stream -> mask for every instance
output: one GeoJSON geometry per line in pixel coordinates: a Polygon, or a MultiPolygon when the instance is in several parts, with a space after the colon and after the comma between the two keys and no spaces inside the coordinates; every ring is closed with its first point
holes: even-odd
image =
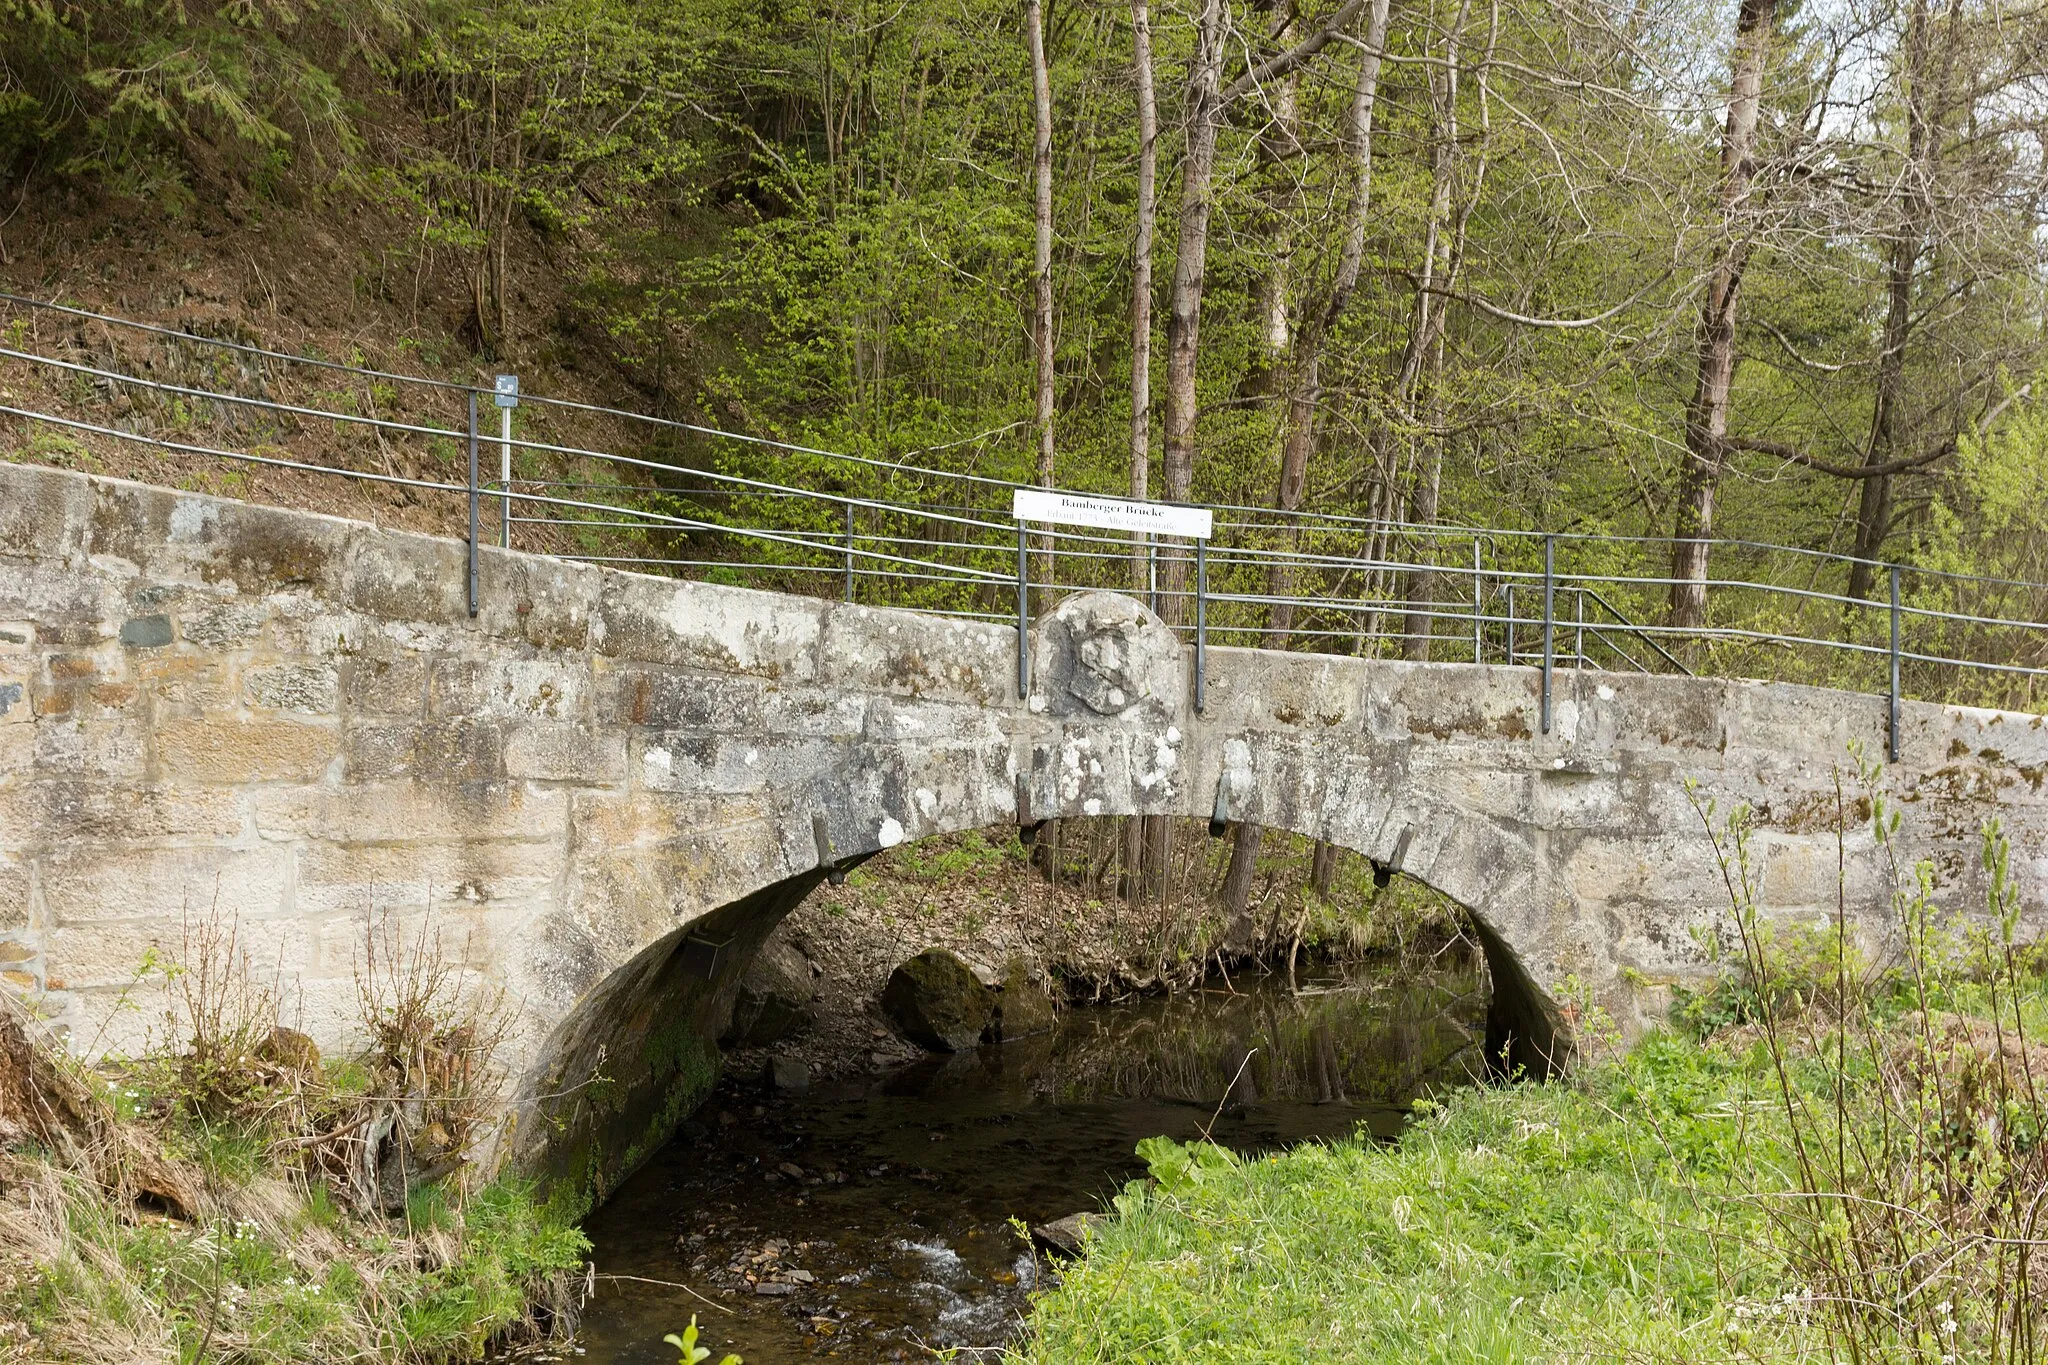
{"type": "Polygon", "coordinates": [[[1066,1010],[1052,1033],[786,1094],[728,1080],[675,1141],[626,1182],[587,1223],[598,1280],[573,1348],[548,1354],[602,1365],[672,1365],[677,1353],[661,1341],[696,1314],[714,1359],[735,1350],[751,1365],[929,1359],[931,1348],[996,1348],[1019,1332],[1032,1293],[1050,1285],[1059,1268],[1013,1230],[1012,1218],[1036,1225],[1100,1207],[1125,1181],[1144,1174],[1133,1145],[1154,1133],[1189,1140],[1203,1133],[1244,1153],[1354,1134],[1361,1125],[1383,1141],[1397,1135],[1418,1095],[1467,1082],[1480,1063],[1487,989],[1479,963],[1444,959],[1426,970],[1371,963],[1302,976],[1298,995],[1283,976],[1244,978],[1180,996],[1066,1010]]]}

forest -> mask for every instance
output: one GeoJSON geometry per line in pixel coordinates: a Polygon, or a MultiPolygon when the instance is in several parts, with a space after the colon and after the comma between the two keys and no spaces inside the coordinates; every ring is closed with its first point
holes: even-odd
{"type": "Polygon", "coordinates": [[[371,205],[394,227],[353,261],[357,291],[402,314],[437,308],[482,364],[578,350],[618,379],[640,409],[841,451],[1073,488],[1428,523],[1672,538],[1658,612],[1678,626],[1707,619],[1708,536],[1826,550],[1859,559],[1822,586],[1857,599],[1883,593],[1878,562],[2035,579],[2045,577],[2041,409],[2048,11],[2003,0],[1310,0],[1306,1],[833,0],[820,6],[723,0],[230,0],[6,0],[0,7],[0,159],[14,202],[107,204],[170,219],[371,205]],[[521,262],[560,285],[545,302],[520,283],[521,262]]]}

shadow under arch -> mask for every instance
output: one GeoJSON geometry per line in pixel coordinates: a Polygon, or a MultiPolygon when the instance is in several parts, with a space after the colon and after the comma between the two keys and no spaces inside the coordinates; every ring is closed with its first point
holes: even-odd
{"type": "MultiPolygon", "coordinates": [[[[776,927],[821,884],[882,853],[873,849],[773,881],[671,929],[603,978],[551,1029],[520,1113],[512,1160],[580,1212],[596,1205],[664,1144],[719,1078],[720,1044],[746,967],[776,927]]],[[[1428,878],[1406,867],[1400,870],[1462,906],[1474,927],[1491,977],[1485,1047],[1495,1073],[1545,1078],[1562,1069],[1571,1055],[1571,1038],[1557,1009],[1486,914],[1428,878]]],[[[1331,839],[1384,871],[1394,871],[1369,849],[1331,839]]],[[[911,843],[988,826],[963,824],[962,830],[934,829],[911,843]]]]}

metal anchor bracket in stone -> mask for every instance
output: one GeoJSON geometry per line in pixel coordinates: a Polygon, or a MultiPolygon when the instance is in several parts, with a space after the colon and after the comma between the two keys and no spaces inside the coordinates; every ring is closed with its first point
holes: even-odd
{"type": "Polygon", "coordinates": [[[1414,824],[1406,824],[1397,838],[1394,849],[1388,861],[1383,863],[1373,859],[1373,881],[1376,889],[1383,890],[1389,886],[1394,875],[1403,871],[1406,858],[1416,831],[1414,824]]]}
{"type": "Polygon", "coordinates": [[[1024,847],[1029,848],[1034,844],[1045,821],[1033,819],[1030,795],[1030,779],[1028,773],[1020,772],[1016,775],[1014,784],[1016,813],[1020,842],[1024,847]]]}
{"type": "Polygon", "coordinates": [[[1250,748],[1244,740],[1234,738],[1226,741],[1223,747],[1223,759],[1208,831],[1212,837],[1221,837],[1231,823],[1240,818],[1253,790],[1250,748]]]}
{"type": "Polygon", "coordinates": [[[846,869],[839,864],[830,836],[827,818],[823,812],[815,812],[812,817],[811,825],[819,866],[826,868],[826,881],[833,886],[843,885],[846,879],[846,869]]]}

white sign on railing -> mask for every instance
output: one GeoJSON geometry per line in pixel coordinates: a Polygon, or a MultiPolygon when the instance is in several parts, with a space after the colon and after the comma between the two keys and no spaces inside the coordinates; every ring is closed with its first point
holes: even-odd
{"type": "Polygon", "coordinates": [[[1084,526],[1204,540],[1211,537],[1214,517],[1209,509],[1078,494],[1049,490],[1018,488],[1013,491],[1013,516],[1016,520],[1084,526]]]}

